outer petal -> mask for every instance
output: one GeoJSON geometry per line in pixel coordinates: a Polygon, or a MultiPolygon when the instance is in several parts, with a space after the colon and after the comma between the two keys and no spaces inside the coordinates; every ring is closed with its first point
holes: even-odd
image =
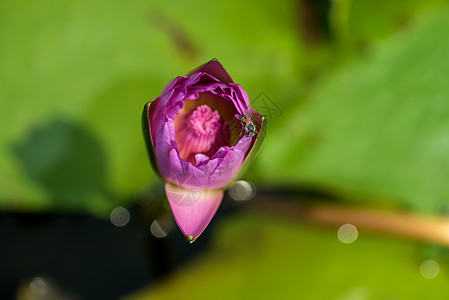
{"type": "Polygon", "coordinates": [[[249,113],[253,116],[254,120],[257,130],[257,135],[253,139],[250,147],[241,166],[237,175],[233,178],[231,182],[236,180],[245,172],[247,168],[255,158],[264,139],[267,131],[267,119],[263,117],[260,113],[254,110],[250,109],[249,113]]]}
{"type": "Polygon", "coordinates": [[[207,73],[212,75],[216,78],[220,80],[224,83],[233,83],[233,81],[229,74],[227,72],[217,59],[212,59],[212,60],[196,69],[196,70],[192,71],[189,75],[199,72],[202,72],[207,73]]]}
{"type": "Polygon", "coordinates": [[[210,222],[217,210],[223,198],[223,190],[184,189],[166,182],[165,187],[167,197],[169,202],[175,219],[179,227],[191,244],[204,230],[210,222]]]}

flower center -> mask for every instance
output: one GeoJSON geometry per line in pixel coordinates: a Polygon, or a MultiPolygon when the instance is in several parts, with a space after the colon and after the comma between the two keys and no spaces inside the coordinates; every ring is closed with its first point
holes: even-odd
{"type": "Polygon", "coordinates": [[[175,121],[176,132],[175,133],[175,140],[179,149],[181,158],[194,164],[196,163],[194,156],[199,153],[212,157],[220,147],[229,144],[229,137],[228,130],[226,127],[226,123],[222,120],[218,111],[211,109],[208,105],[204,104],[195,108],[191,113],[180,119],[175,121]]]}
{"type": "Polygon", "coordinates": [[[192,131],[197,137],[204,136],[215,136],[220,129],[222,123],[219,115],[217,111],[213,111],[209,106],[205,105],[201,105],[196,108],[191,115],[189,119],[189,124],[192,131]]]}

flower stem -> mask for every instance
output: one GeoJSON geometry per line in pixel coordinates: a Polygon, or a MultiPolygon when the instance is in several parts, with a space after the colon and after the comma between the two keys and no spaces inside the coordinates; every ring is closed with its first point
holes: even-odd
{"type": "Polygon", "coordinates": [[[248,204],[249,209],[282,216],[301,221],[302,220],[325,226],[340,226],[344,224],[351,224],[357,227],[359,231],[364,231],[392,235],[398,237],[427,242],[449,247],[449,219],[442,217],[368,208],[357,208],[346,205],[321,202],[319,203],[304,203],[296,201],[279,201],[282,199],[274,199],[271,197],[260,195],[248,204]]]}

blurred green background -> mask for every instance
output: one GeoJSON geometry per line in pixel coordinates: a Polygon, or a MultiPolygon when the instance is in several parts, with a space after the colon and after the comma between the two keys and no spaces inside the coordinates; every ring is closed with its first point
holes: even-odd
{"type": "MultiPolygon", "coordinates": [[[[158,180],[150,166],[142,137],[140,118],[144,103],[158,96],[167,82],[216,57],[250,96],[253,106],[268,117],[269,129],[259,155],[244,177],[258,185],[280,187],[312,186],[319,191],[330,192],[346,204],[388,208],[443,216],[449,209],[449,58],[449,6],[447,1],[428,0],[388,1],[363,0],[205,1],[72,1],[0,1],[0,208],[5,211],[91,214],[105,220],[116,206],[132,207],[135,192],[158,180]]],[[[361,233],[355,244],[345,245],[338,241],[336,231],[243,211],[219,221],[212,233],[212,246],[173,276],[138,295],[138,299],[178,299],[187,294],[203,298],[273,299],[447,299],[449,295],[446,250],[412,242],[361,233]],[[440,274],[432,280],[420,275],[420,264],[427,259],[436,259],[440,264],[440,274]]]]}

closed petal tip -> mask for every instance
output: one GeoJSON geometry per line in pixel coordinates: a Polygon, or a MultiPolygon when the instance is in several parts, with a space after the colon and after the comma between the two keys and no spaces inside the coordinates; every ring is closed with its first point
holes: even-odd
{"type": "Polygon", "coordinates": [[[193,243],[208,225],[215,214],[223,198],[223,190],[185,189],[166,182],[165,187],[168,200],[172,210],[176,222],[189,243],[193,243]]]}
{"type": "Polygon", "coordinates": [[[197,238],[196,238],[192,236],[187,236],[186,238],[189,243],[190,244],[194,242],[197,238]]]}
{"type": "Polygon", "coordinates": [[[189,75],[200,72],[203,72],[211,75],[220,80],[224,83],[233,83],[232,79],[228,73],[217,59],[216,60],[215,58],[210,61],[194,70],[189,75]]]}

